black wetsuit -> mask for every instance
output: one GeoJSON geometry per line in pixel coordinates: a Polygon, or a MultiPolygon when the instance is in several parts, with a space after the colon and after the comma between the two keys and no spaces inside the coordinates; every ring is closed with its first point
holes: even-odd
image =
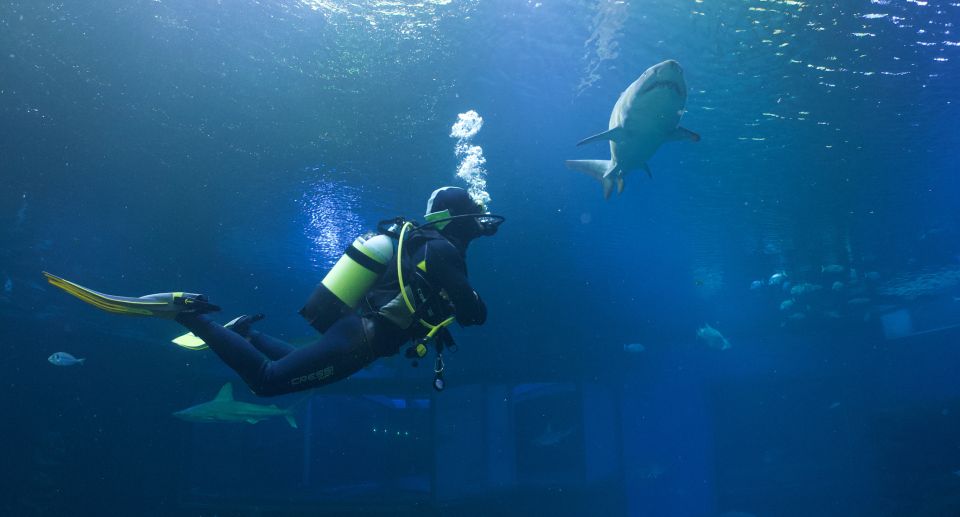
{"type": "MultiPolygon", "coordinates": [[[[257,331],[250,331],[247,338],[216,323],[205,314],[181,313],[176,319],[201,339],[260,396],[272,396],[309,389],[328,384],[349,376],[380,357],[396,354],[404,342],[424,336],[428,329],[410,319],[409,310],[398,305],[399,287],[394,261],[365,299],[359,312],[346,315],[334,323],[317,343],[299,348],[257,331]]],[[[470,285],[467,276],[465,253],[469,240],[424,229],[404,244],[413,250],[405,261],[404,283],[416,282],[413,274],[407,275],[418,264],[425,264],[420,268],[423,284],[428,284],[431,292],[444,291],[446,297],[432,296],[431,306],[437,307],[437,318],[452,314],[461,325],[480,325],[486,321],[486,306],[470,285]]]]}

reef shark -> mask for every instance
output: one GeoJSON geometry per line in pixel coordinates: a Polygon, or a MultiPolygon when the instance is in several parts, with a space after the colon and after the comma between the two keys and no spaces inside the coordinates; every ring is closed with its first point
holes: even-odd
{"type": "Polygon", "coordinates": [[[228,382],[220,390],[213,400],[193,406],[172,414],[176,417],[189,422],[206,423],[236,423],[243,422],[254,424],[266,419],[277,416],[282,416],[293,429],[298,427],[291,409],[282,409],[274,405],[267,406],[236,401],[233,396],[233,385],[228,382]]]}
{"type": "Polygon", "coordinates": [[[605,199],[609,197],[615,184],[619,195],[623,191],[625,174],[635,169],[644,169],[651,178],[653,176],[647,163],[663,142],[676,141],[700,141],[699,135],[678,125],[683,112],[687,96],[687,88],[681,67],[676,61],[666,60],[649,68],[621,94],[614,107],[610,117],[608,130],[580,141],[578,146],[598,141],[609,141],[611,156],[610,160],[566,160],[567,167],[593,176],[602,183],[605,199]]]}

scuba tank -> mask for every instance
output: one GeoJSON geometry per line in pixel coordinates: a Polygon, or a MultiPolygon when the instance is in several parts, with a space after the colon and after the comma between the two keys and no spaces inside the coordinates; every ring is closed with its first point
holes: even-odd
{"type": "Polygon", "coordinates": [[[405,354],[415,362],[427,354],[427,345],[432,342],[436,352],[433,387],[439,392],[446,386],[443,376],[444,366],[442,354],[444,348],[455,349],[456,345],[446,328],[456,320],[451,314],[441,316],[444,310],[435,311],[441,292],[426,293],[424,287],[430,292],[429,284],[415,268],[412,275],[416,287],[405,283],[403,269],[404,241],[413,234],[463,218],[475,218],[481,235],[493,235],[504,217],[488,214],[469,214],[452,216],[446,210],[421,226],[402,218],[380,221],[377,227],[378,233],[368,233],[356,239],[318,285],[299,313],[320,333],[325,333],[337,320],[355,310],[359,303],[393,262],[395,255],[399,293],[397,299],[402,301],[411,318],[427,329],[426,336],[417,341],[405,354]],[[438,315],[441,321],[433,324],[423,318],[438,315]],[[418,302],[419,307],[415,306],[411,298],[418,302]]]}
{"type": "Polygon", "coordinates": [[[332,324],[343,316],[355,310],[360,301],[386,269],[394,255],[397,243],[396,239],[385,233],[361,235],[347,248],[345,252],[317,286],[304,306],[299,312],[320,334],[326,332],[332,324]]]}

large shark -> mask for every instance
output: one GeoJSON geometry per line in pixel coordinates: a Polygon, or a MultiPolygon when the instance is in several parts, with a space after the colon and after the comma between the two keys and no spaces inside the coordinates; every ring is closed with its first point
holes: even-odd
{"type": "Polygon", "coordinates": [[[172,414],[177,417],[190,422],[205,423],[236,423],[243,422],[254,424],[271,417],[278,416],[283,416],[291,427],[298,428],[291,409],[282,409],[274,405],[267,406],[235,401],[233,394],[233,385],[228,382],[220,390],[215,398],[211,401],[199,404],[172,414]]]}
{"type": "Polygon", "coordinates": [[[569,168],[589,174],[601,181],[605,198],[609,198],[615,184],[619,193],[623,191],[625,174],[635,169],[643,169],[652,177],[647,163],[663,142],[676,141],[700,141],[699,135],[678,125],[683,112],[687,96],[687,88],[681,67],[676,61],[668,60],[650,67],[620,95],[611,113],[608,130],[580,141],[577,146],[598,141],[610,141],[611,160],[569,160],[565,162],[569,168]]]}

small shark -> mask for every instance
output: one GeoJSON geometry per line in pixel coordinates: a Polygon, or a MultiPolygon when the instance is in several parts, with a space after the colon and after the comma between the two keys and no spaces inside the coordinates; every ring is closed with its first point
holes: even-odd
{"type": "Polygon", "coordinates": [[[233,394],[233,385],[228,382],[220,390],[215,398],[211,401],[199,404],[172,414],[176,417],[189,422],[206,423],[236,423],[243,422],[254,424],[271,417],[278,416],[283,416],[292,428],[298,428],[291,409],[282,409],[274,405],[267,406],[235,401],[233,394]]]}
{"type": "Polygon", "coordinates": [[[568,438],[574,431],[576,427],[571,427],[567,429],[559,431],[553,430],[552,425],[548,423],[546,430],[540,435],[533,439],[533,443],[538,447],[555,447],[568,438]]]}
{"type": "Polygon", "coordinates": [[[687,95],[687,88],[680,65],[675,60],[666,60],[649,68],[621,94],[614,107],[610,117],[608,130],[582,140],[578,145],[607,140],[610,146],[611,160],[566,160],[567,167],[595,177],[602,183],[605,199],[609,197],[616,183],[618,194],[623,191],[625,174],[635,169],[643,169],[652,177],[648,161],[662,144],[669,141],[700,141],[699,135],[678,125],[683,112],[687,95]]]}

